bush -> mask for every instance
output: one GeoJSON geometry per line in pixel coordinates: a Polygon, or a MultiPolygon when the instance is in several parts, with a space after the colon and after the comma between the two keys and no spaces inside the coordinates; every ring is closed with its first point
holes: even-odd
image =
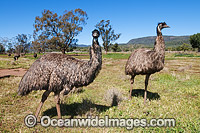
{"type": "Polygon", "coordinates": [[[121,92],[118,91],[118,89],[114,88],[112,89],[107,90],[106,94],[104,96],[105,101],[107,102],[112,106],[117,106],[119,103],[120,102],[124,99],[122,96],[121,92]]]}
{"type": "Polygon", "coordinates": [[[113,52],[121,52],[122,51],[117,43],[113,44],[115,45],[112,45],[111,50],[112,48],[113,52]]]}

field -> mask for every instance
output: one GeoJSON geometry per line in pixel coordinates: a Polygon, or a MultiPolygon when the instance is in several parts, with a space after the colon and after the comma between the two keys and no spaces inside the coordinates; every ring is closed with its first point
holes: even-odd
{"type": "MultiPolygon", "coordinates": [[[[103,62],[102,69],[94,82],[86,87],[81,88],[79,92],[75,92],[62,98],[61,110],[63,118],[85,118],[89,115],[95,116],[97,115],[102,118],[107,115],[111,118],[146,118],[148,121],[153,118],[173,118],[177,121],[175,127],[134,127],[130,130],[128,130],[124,127],[70,127],[43,127],[39,124],[32,128],[28,128],[24,123],[25,116],[29,114],[34,114],[39,103],[40,102],[43,91],[32,91],[29,95],[21,97],[17,95],[18,85],[22,77],[20,76],[13,76],[2,78],[0,80],[0,102],[1,106],[0,111],[0,132],[79,132],[126,132],[130,131],[135,132],[200,132],[200,54],[194,53],[185,54],[171,53],[166,53],[165,62],[165,67],[161,72],[151,75],[148,88],[148,99],[145,107],[143,102],[144,86],[144,82],[145,76],[140,75],[136,76],[134,85],[133,96],[131,100],[128,99],[128,96],[130,88],[130,77],[125,75],[124,68],[130,53],[108,53],[107,55],[103,55],[103,62]],[[111,96],[114,92],[117,95],[119,100],[114,105],[111,96]]],[[[21,68],[28,69],[35,60],[32,55],[28,55],[25,57],[20,57],[18,61],[14,62],[12,57],[8,57],[5,55],[0,55],[0,69],[13,68],[21,68]]],[[[41,111],[40,116],[45,115],[49,116],[52,118],[57,118],[57,114],[53,94],[50,94],[41,111]]],[[[89,59],[89,55],[85,55],[75,57],[83,59],[89,59]]]]}

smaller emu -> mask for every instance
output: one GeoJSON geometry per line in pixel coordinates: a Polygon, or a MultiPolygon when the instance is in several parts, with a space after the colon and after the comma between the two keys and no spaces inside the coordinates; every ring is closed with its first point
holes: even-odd
{"type": "Polygon", "coordinates": [[[92,83],[100,71],[102,64],[102,56],[101,47],[100,47],[98,42],[98,38],[100,34],[98,30],[94,30],[92,33],[93,39],[92,45],[90,48],[90,60],[86,61],[74,58],[65,54],[47,54],[41,57],[34,62],[29,69],[25,74],[21,80],[19,85],[18,94],[23,96],[28,94],[29,93],[33,90],[45,90],[45,92],[43,93],[41,101],[39,105],[35,114],[36,118],[38,115],[45,101],[51,92],[54,92],[55,96],[56,107],[58,116],[58,118],[61,118],[60,105],[60,99],[59,97],[61,92],[66,91],[70,92],[74,87],[76,88],[89,85],[91,83],[92,83]]]}
{"type": "Polygon", "coordinates": [[[9,58],[11,55],[11,53],[8,53],[9,58]]]}
{"type": "Polygon", "coordinates": [[[147,91],[148,82],[150,75],[160,71],[164,68],[165,49],[165,44],[161,31],[164,28],[169,28],[169,26],[164,22],[160,23],[158,23],[157,30],[157,37],[154,45],[154,49],[153,50],[143,49],[138,49],[134,51],[133,52],[130,56],[126,64],[125,69],[125,74],[127,75],[131,75],[131,80],[130,97],[129,96],[130,100],[132,95],[132,90],[135,76],[138,75],[146,75],[145,84],[144,103],[144,104],[146,103],[147,91]]]}
{"type": "Polygon", "coordinates": [[[19,59],[18,58],[20,57],[20,54],[19,53],[15,53],[14,55],[14,59],[15,61],[19,59]]]}
{"type": "Polygon", "coordinates": [[[34,53],[33,57],[34,56],[35,59],[37,57],[37,53],[34,53]]]}

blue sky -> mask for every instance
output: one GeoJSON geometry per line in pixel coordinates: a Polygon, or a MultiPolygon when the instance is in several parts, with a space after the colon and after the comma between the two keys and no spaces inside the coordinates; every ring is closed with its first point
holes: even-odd
{"type": "Polygon", "coordinates": [[[94,27],[101,19],[107,20],[109,19],[116,33],[122,33],[121,37],[115,42],[122,43],[127,43],[131,39],[140,37],[151,36],[156,35],[156,29],[157,23],[161,21],[165,21],[171,28],[162,30],[164,35],[173,35],[177,36],[182,35],[191,35],[200,32],[200,11],[199,9],[200,1],[198,0],[146,0],[148,1],[143,0],[0,0],[0,37],[6,37],[11,38],[19,34],[32,34],[34,29],[33,27],[34,21],[36,16],[41,16],[41,12],[45,9],[48,9],[60,15],[66,10],[73,10],[79,8],[87,12],[89,18],[86,25],[84,26],[83,30],[78,36],[78,44],[91,44],[91,31],[96,27],[94,27]]]}

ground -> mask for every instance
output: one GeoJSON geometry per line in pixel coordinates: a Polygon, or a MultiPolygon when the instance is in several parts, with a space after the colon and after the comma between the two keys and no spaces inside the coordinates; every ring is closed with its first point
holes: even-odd
{"type": "Polygon", "coordinates": [[[26,70],[26,69],[19,68],[17,69],[0,69],[0,78],[8,77],[13,76],[23,76],[25,74],[26,70]]]}
{"type": "MultiPolygon", "coordinates": [[[[2,71],[7,71],[6,74],[11,76],[0,78],[0,102],[1,106],[0,111],[0,132],[65,132],[69,131],[74,132],[128,132],[126,131],[144,132],[200,132],[200,58],[200,54],[196,53],[185,54],[179,53],[168,53],[167,51],[165,61],[165,67],[161,72],[153,74],[149,80],[147,105],[145,107],[143,102],[144,86],[144,81],[145,77],[141,75],[137,76],[136,75],[133,92],[133,96],[131,100],[128,99],[130,87],[130,77],[125,75],[124,68],[130,53],[108,53],[107,55],[103,54],[103,64],[102,69],[94,82],[86,87],[84,87],[78,92],[70,94],[62,98],[61,110],[63,118],[85,118],[89,115],[96,116],[103,118],[107,115],[111,118],[145,118],[149,120],[153,118],[174,118],[176,121],[176,127],[134,127],[130,131],[123,127],[88,127],[76,128],[78,127],[69,128],[49,127],[45,128],[40,125],[37,125],[32,128],[28,128],[24,123],[25,116],[29,114],[34,114],[41,99],[41,96],[44,91],[32,91],[29,95],[21,97],[17,95],[18,86],[23,74],[18,75],[21,71],[25,72],[35,60],[31,55],[20,57],[18,61],[14,62],[12,57],[8,57],[5,55],[0,55],[0,75],[2,75],[2,71]],[[111,106],[112,102],[112,98],[108,99],[111,93],[116,93],[120,99],[115,106],[111,106]]],[[[40,116],[48,115],[52,118],[57,118],[57,114],[55,106],[53,94],[50,94],[41,111],[40,116]]],[[[83,56],[75,56],[78,58],[87,59],[90,57],[84,54],[83,56]]]]}

